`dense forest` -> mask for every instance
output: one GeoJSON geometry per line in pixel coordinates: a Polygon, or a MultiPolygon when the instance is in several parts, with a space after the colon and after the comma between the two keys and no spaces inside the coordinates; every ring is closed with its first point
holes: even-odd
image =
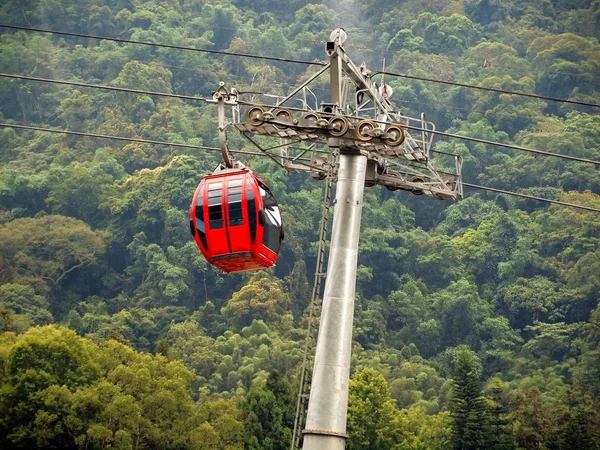
{"type": "MultiPolygon", "coordinates": [[[[0,448],[283,450],[290,446],[321,212],[322,184],[303,174],[287,174],[266,158],[248,156],[243,161],[268,182],[280,203],[286,230],[283,252],[273,270],[226,276],[206,263],[188,232],[189,207],[196,185],[221,161],[215,152],[0,127],[0,448]]],[[[360,244],[347,447],[352,450],[551,450],[600,449],[600,214],[466,188],[464,199],[454,202],[373,187],[366,190],[360,244]]],[[[0,3],[0,24],[303,60],[324,61],[323,41],[340,25],[348,31],[348,53],[356,62],[398,73],[600,104],[600,0],[332,0],[324,2],[257,0],[6,0],[0,3]]],[[[0,73],[207,97],[221,81],[240,90],[284,94],[315,71],[310,66],[0,28],[0,73]]],[[[412,117],[424,111],[438,130],[600,161],[600,116],[597,108],[388,76],[396,105],[412,117]]],[[[1,123],[218,147],[216,106],[201,102],[5,78],[0,78],[1,123]]],[[[445,137],[435,137],[434,149],[463,155],[465,181],[600,209],[600,171],[593,165],[445,137]]],[[[230,134],[231,147],[252,150],[249,142],[230,134]]]]}

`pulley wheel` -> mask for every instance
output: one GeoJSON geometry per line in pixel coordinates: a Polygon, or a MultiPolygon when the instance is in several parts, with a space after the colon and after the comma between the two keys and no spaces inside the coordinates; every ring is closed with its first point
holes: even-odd
{"type": "Polygon", "coordinates": [[[376,124],[372,120],[368,119],[362,119],[356,124],[355,129],[355,133],[358,140],[365,142],[369,141],[373,139],[373,137],[366,133],[370,132],[376,128],[376,124]]]}
{"type": "Polygon", "coordinates": [[[348,130],[350,125],[348,119],[342,116],[333,116],[329,121],[328,131],[332,136],[339,137],[344,135],[348,130]]]}
{"type": "MultiPolygon", "coordinates": [[[[415,176],[411,178],[410,181],[416,183],[423,183],[427,181],[425,177],[421,176],[415,176]]],[[[412,190],[412,193],[415,195],[423,195],[424,193],[424,191],[419,189],[417,190],[412,190]]]]}
{"type": "MultiPolygon", "coordinates": [[[[287,119],[292,117],[292,115],[291,111],[287,109],[282,108],[280,109],[276,109],[274,112],[274,118],[277,119],[287,119]]],[[[282,125],[273,123],[272,125],[274,126],[278,129],[283,129],[288,128],[284,125],[282,125]]]]}
{"type": "Polygon", "coordinates": [[[264,115],[265,109],[260,106],[252,106],[247,109],[246,116],[247,121],[250,125],[255,126],[261,126],[264,122],[264,115]]]}
{"type": "MultiPolygon", "coordinates": [[[[455,187],[456,180],[453,176],[443,177],[445,184],[452,189],[455,187]]],[[[435,197],[441,200],[445,200],[453,197],[449,194],[440,193],[434,193],[435,197]]]]}
{"type": "MultiPolygon", "coordinates": [[[[388,170],[386,174],[392,176],[397,176],[395,177],[401,178],[401,174],[400,173],[396,171],[388,170]]],[[[392,186],[384,185],[385,188],[390,191],[396,191],[400,189],[400,188],[392,186]]]]}
{"type": "Polygon", "coordinates": [[[397,146],[403,143],[405,139],[405,135],[404,131],[401,126],[396,124],[386,126],[385,133],[389,136],[385,139],[387,144],[391,146],[397,146]]]}
{"type": "Polygon", "coordinates": [[[320,115],[318,113],[312,112],[306,112],[302,114],[302,119],[304,119],[315,123],[320,119],[320,115]]]}

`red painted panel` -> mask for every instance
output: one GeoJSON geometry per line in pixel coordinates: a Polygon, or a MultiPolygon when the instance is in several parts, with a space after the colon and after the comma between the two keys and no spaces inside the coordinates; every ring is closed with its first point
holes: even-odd
{"type": "Polygon", "coordinates": [[[239,176],[228,178],[226,183],[227,187],[226,195],[227,215],[227,223],[231,253],[246,252],[251,252],[251,245],[247,218],[244,218],[244,209],[248,209],[243,200],[243,194],[245,190],[245,179],[247,175],[245,173],[244,176],[239,176]]]}
{"type": "Polygon", "coordinates": [[[214,266],[227,273],[232,273],[267,268],[274,264],[278,255],[263,245],[264,227],[259,224],[259,211],[264,207],[256,175],[247,169],[241,170],[224,170],[205,177],[197,189],[191,207],[190,219],[192,224],[205,229],[208,249],[204,248],[199,230],[192,227],[196,243],[207,260],[214,266]],[[250,226],[257,227],[253,241],[251,238],[250,226]],[[197,205],[200,192],[202,196],[201,207],[197,205]],[[253,196],[248,198],[248,182],[253,196]]]}
{"type": "Polygon", "coordinates": [[[224,198],[223,185],[223,181],[218,179],[208,179],[206,185],[205,194],[205,207],[207,211],[207,228],[208,254],[212,257],[225,254],[230,253],[230,249],[228,241],[227,230],[225,226],[225,218],[223,204],[224,198]]]}

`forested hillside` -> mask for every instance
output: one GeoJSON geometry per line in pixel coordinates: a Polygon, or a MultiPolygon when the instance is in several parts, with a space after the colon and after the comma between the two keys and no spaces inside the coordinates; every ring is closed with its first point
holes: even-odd
{"type": "MultiPolygon", "coordinates": [[[[280,203],[286,232],[283,251],[274,270],[225,276],[205,262],[188,231],[189,206],[197,184],[220,162],[220,154],[205,150],[59,134],[0,126],[0,448],[278,450],[289,449],[321,212],[322,184],[303,174],[287,174],[266,158],[245,156],[243,161],[268,182],[280,203]]],[[[465,198],[455,202],[374,187],[366,190],[360,245],[348,429],[350,450],[554,450],[591,450],[600,448],[600,213],[465,188],[465,198]]],[[[347,29],[349,56],[377,71],[385,60],[385,71],[598,104],[600,100],[600,0],[333,0],[320,4],[305,1],[121,0],[6,0],[0,3],[0,24],[309,61],[324,61],[323,41],[340,25],[347,29]]],[[[242,91],[285,94],[315,71],[312,66],[11,29],[0,27],[0,73],[202,97],[210,96],[221,81],[242,91]]],[[[218,146],[216,107],[203,102],[0,77],[0,123],[204,146],[218,146]]],[[[392,100],[405,114],[417,117],[423,110],[441,131],[600,161],[600,117],[598,108],[385,75],[394,92],[392,100]]],[[[600,209],[600,172],[596,165],[438,136],[433,149],[463,155],[464,181],[600,209]]],[[[230,132],[231,148],[255,151],[248,142],[230,132]]]]}

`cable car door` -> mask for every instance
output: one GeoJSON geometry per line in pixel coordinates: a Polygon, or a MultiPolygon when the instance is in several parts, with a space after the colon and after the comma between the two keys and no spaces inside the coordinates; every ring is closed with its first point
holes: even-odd
{"type": "Polygon", "coordinates": [[[230,253],[227,231],[223,208],[223,183],[221,180],[215,181],[209,180],[207,183],[207,202],[208,216],[207,231],[209,251],[212,258],[220,255],[230,253]]]}
{"type": "Polygon", "coordinates": [[[226,224],[229,240],[230,249],[231,253],[250,252],[251,248],[250,239],[247,223],[247,212],[244,207],[242,196],[244,177],[227,180],[226,200],[227,208],[227,224],[226,224]]]}

